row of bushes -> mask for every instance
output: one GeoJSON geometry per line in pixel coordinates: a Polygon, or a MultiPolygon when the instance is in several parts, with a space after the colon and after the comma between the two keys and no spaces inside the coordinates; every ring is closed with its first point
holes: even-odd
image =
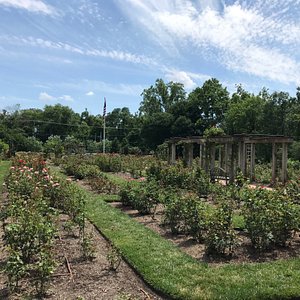
{"type": "Polygon", "coordinates": [[[135,178],[143,176],[147,168],[157,160],[154,157],[150,156],[118,155],[120,154],[99,154],[95,155],[78,155],[66,156],[60,159],[55,159],[55,163],[58,165],[60,164],[66,169],[67,173],[72,174],[77,174],[80,179],[84,177],[92,176],[96,176],[96,174],[99,170],[103,172],[128,172],[135,178]]]}
{"type": "Polygon", "coordinates": [[[300,225],[300,208],[282,191],[270,191],[262,189],[250,190],[246,187],[239,189],[231,187],[219,189],[215,189],[214,201],[214,205],[208,203],[194,193],[187,193],[186,191],[162,188],[156,181],[151,180],[143,183],[130,183],[120,191],[121,199],[124,205],[130,205],[141,213],[145,214],[154,212],[158,202],[164,206],[164,224],[168,225],[173,233],[181,233],[191,235],[199,242],[204,242],[208,253],[228,254],[232,253],[237,244],[236,233],[234,229],[233,216],[237,214],[244,219],[244,228],[254,248],[258,251],[263,251],[276,245],[285,246],[287,243],[299,229],[300,225]]]}
{"type": "Polygon", "coordinates": [[[53,252],[53,247],[55,239],[57,235],[57,217],[60,211],[67,213],[71,217],[72,223],[78,225],[80,230],[81,243],[83,246],[86,238],[84,233],[85,223],[85,214],[84,210],[85,202],[82,192],[78,187],[70,182],[51,175],[42,156],[38,155],[30,155],[18,156],[14,161],[9,174],[6,180],[6,188],[8,192],[8,197],[6,205],[1,214],[5,225],[4,229],[5,233],[4,241],[7,247],[9,256],[7,262],[5,270],[9,280],[8,282],[11,289],[17,288],[20,279],[26,277],[33,278],[36,283],[38,294],[44,294],[46,288],[46,284],[54,270],[56,265],[53,252]]]}
{"type": "Polygon", "coordinates": [[[159,182],[165,187],[171,187],[181,189],[185,189],[196,192],[200,197],[204,197],[208,195],[210,191],[211,186],[209,178],[205,172],[199,166],[195,166],[192,168],[185,168],[181,163],[171,166],[166,166],[161,162],[157,161],[156,163],[151,165],[147,170],[147,177],[159,182]]]}

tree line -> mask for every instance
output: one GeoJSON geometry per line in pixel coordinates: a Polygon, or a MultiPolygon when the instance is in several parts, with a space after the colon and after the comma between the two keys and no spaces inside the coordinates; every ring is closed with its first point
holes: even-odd
{"type": "MultiPolygon", "coordinates": [[[[181,136],[202,135],[207,128],[218,127],[228,134],[245,133],[286,135],[293,137],[296,141],[300,140],[300,90],[299,86],[294,97],[283,91],[270,93],[265,87],[256,95],[245,90],[241,85],[237,85],[235,92],[230,95],[227,89],[217,79],[213,78],[204,82],[202,86],[195,89],[188,94],[185,90],[183,84],[174,82],[165,82],[161,79],[157,79],[153,85],[143,91],[141,95],[142,99],[138,112],[132,114],[127,107],[113,109],[106,117],[106,147],[109,152],[132,153],[148,153],[154,150],[168,138],[174,136],[181,136]]],[[[47,105],[42,109],[21,109],[17,106],[13,111],[3,110],[0,114],[0,148],[5,148],[7,144],[11,153],[18,151],[31,151],[46,150],[57,146],[57,151],[75,152],[82,151],[97,152],[102,150],[103,126],[103,115],[91,115],[87,110],[77,113],[67,106],[57,105],[47,105]]],[[[295,142],[292,148],[292,155],[297,157],[299,143],[295,142]]]]}

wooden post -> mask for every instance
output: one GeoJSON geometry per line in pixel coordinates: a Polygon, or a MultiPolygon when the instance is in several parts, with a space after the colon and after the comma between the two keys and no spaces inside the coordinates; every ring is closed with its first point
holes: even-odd
{"type": "Polygon", "coordinates": [[[228,147],[228,161],[229,177],[229,183],[233,183],[234,181],[234,167],[233,150],[233,146],[232,144],[228,144],[227,149],[228,147]]]}
{"type": "Polygon", "coordinates": [[[208,149],[207,149],[208,147],[206,143],[203,146],[204,157],[203,166],[206,173],[208,174],[209,170],[207,169],[209,169],[208,156],[208,149]]]}
{"type": "Polygon", "coordinates": [[[203,168],[203,146],[201,143],[199,146],[199,164],[200,168],[203,168]]]}
{"type": "Polygon", "coordinates": [[[243,170],[242,169],[242,150],[243,152],[242,142],[239,142],[238,145],[238,165],[239,169],[243,170]]]}
{"type": "Polygon", "coordinates": [[[272,143],[272,183],[274,184],[276,181],[276,164],[277,158],[276,160],[277,147],[276,143],[272,143]]]}
{"type": "Polygon", "coordinates": [[[183,159],[185,166],[188,166],[188,154],[189,156],[188,151],[188,144],[184,143],[184,146],[183,159]]]}
{"type": "MultiPolygon", "coordinates": [[[[226,177],[227,178],[228,172],[229,171],[228,166],[228,145],[226,142],[225,147],[224,165],[225,164],[224,166],[226,177]]],[[[227,185],[227,180],[226,178],[226,183],[227,185]]]]}
{"type": "Polygon", "coordinates": [[[218,155],[218,162],[219,168],[222,168],[222,147],[220,146],[219,145],[218,152],[219,150],[218,155]]]}
{"type": "Polygon", "coordinates": [[[253,181],[254,181],[255,177],[255,144],[253,143],[251,143],[251,152],[250,169],[250,180],[253,181]]]}
{"type": "Polygon", "coordinates": [[[192,166],[193,158],[193,144],[188,144],[188,166],[192,166]]]}
{"type": "Polygon", "coordinates": [[[241,151],[242,149],[241,154],[241,170],[244,176],[246,176],[247,171],[246,164],[247,166],[246,161],[246,144],[244,141],[242,144],[241,151]]]}
{"type": "Polygon", "coordinates": [[[171,145],[171,164],[175,164],[176,160],[176,145],[177,144],[173,143],[171,145]]]}
{"type": "Polygon", "coordinates": [[[215,173],[215,148],[216,150],[215,145],[214,143],[210,145],[210,172],[212,181],[216,180],[215,179],[214,177],[215,173]]]}
{"type": "Polygon", "coordinates": [[[282,183],[286,183],[287,179],[287,161],[288,157],[287,148],[287,143],[282,143],[282,175],[281,173],[282,177],[282,183]]]}

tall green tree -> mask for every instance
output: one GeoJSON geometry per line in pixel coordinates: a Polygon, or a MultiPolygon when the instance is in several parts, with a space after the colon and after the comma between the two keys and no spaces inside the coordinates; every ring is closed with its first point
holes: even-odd
{"type": "Polygon", "coordinates": [[[141,102],[139,110],[142,115],[152,115],[156,113],[165,112],[169,113],[171,108],[174,104],[186,100],[186,93],[183,84],[179,83],[172,82],[166,83],[161,79],[157,79],[154,86],[150,86],[150,88],[144,90],[141,95],[143,98],[142,102],[141,102]]]}
{"type": "Polygon", "coordinates": [[[229,100],[229,94],[226,88],[216,79],[212,78],[204,82],[203,86],[197,88],[190,93],[188,97],[187,111],[187,115],[196,126],[198,130],[198,133],[203,134],[204,130],[211,127],[221,124],[228,106],[229,100]]]}
{"type": "Polygon", "coordinates": [[[260,97],[252,95],[248,95],[248,96],[239,100],[235,99],[235,101],[231,103],[225,115],[225,125],[226,131],[228,134],[249,133],[262,133],[263,131],[264,110],[266,102],[260,97]]]}
{"type": "Polygon", "coordinates": [[[60,104],[53,105],[55,106],[46,105],[44,109],[43,116],[43,121],[45,122],[43,126],[43,130],[47,136],[43,138],[46,139],[51,135],[56,135],[60,136],[64,138],[69,135],[73,135],[76,133],[77,129],[80,124],[80,115],[67,106],[64,106],[60,104]]]}

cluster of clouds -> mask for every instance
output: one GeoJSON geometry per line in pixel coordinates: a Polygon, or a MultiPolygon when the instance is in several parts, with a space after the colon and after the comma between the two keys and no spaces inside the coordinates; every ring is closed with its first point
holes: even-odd
{"type": "Polygon", "coordinates": [[[47,102],[62,101],[72,102],[75,100],[69,95],[64,95],[56,97],[45,92],[41,92],[39,95],[39,100],[47,102]]]}
{"type": "Polygon", "coordinates": [[[91,57],[99,57],[106,58],[114,60],[128,62],[136,64],[141,64],[149,66],[157,65],[157,62],[153,59],[149,57],[142,55],[133,54],[128,52],[113,50],[103,50],[89,47],[88,49],[81,46],[76,45],[72,45],[68,43],[62,42],[55,42],[50,40],[46,40],[41,38],[36,38],[31,36],[27,37],[14,36],[2,35],[0,37],[0,41],[10,44],[24,46],[39,47],[54,50],[61,50],[75,54],[91,57]]]}
{"type": "MultiPolygon", "coordinates": [[[[300,45],[300,0],[239,0],[235,1],[213,0],[164,0],[156,1],[134,0],[116,0],[112,2],[120,8],[124,16],[141,30],[145,32],[145,36],[152,40],[172,58],[177,57],[179,61],[189,51],[196,57],[210,61],[216,62],[226,70],[237,72],[286,84],[300,85],[300,56],[297,52],[300,45]]],[[[151,68],[155,68],[165,74],[165,79],[182,82],[189,89],[195,88],[198,81],[205,81],[210,75],[190,72],[177,67],[170,66],[166,63],[162,64],[151,57],[141,54],[134,54],[126,51],[101,49],[34,37],[2,36],[1,39],[11,43],[64,51],[74,54],[90,57],[107,58],[113,60],[143,65],[151,68]]],[[[0,0],[0,5],[7,7],[12,7],[46,15],[53,15],[57,14],[57,9],[50,5],[44,0],[0,0]]],[[[100,17],[100,10],[95,1],[84,0],[79,8],[90,14],[96,13],[100,17]]],[[[72,97],[65,95],[56,98],[44,92],[40,94],[40,99],[49,101],[56,99],[72,101],[72,97]]],[[[93,91],[86,92],[86,96],[94,96],[93,91]]]]}
{"type": "Polygon", "coordinates": [[[163,47],[172,54],[177,53],[179,56],[182,49],[190,49],[203,56],[213,53],[218,62],[228,70],[237,71],[288,84],[300,84],[300,67],[299,58],[295,54],[300,42],[300,26],[296,8],[300,9],[298,0],[294,1],[286,1],[276,0],[263,4],[263,1],[237,1],[232,4],[225,5],[223,1],[211,0],[196,1],[184,0],[173,1],[163,0],[154,3],[141,0],[123,0],[118,2],[124,11],[131,20],[144,28],[163,47]]]}
{"type": "Polygon", "coordinates": [[[10,7],[27,10],[27,11],[35,13],[42,13],[48,15],[53,15],[56,13],[55,9],[51,6],[40,0],[0,0],[0,5],[7,6],[5,7],[10,7]]]}

